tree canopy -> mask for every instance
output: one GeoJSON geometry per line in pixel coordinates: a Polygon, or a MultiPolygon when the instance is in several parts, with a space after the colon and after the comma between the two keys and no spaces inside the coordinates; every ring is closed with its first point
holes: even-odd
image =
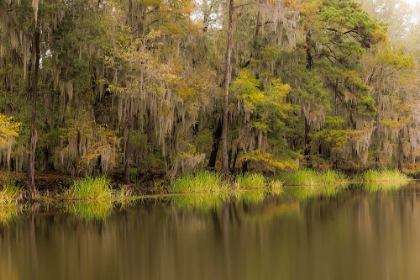
{"type": "Polygon", "coordinates": [[[163,172],[169,176],[208,167],[226,172],[245,171],[249,169],[272,172],[281,169],[294,169],[300,166],[327,167],[354,170],[382,166],[415,169],[420,152],[419,113],[419,74],[418,24],[406,12],[408,4],[401,0],[386,1],[314,0],[229,0],[181,0],[99,0],[48,1],[8,0],[0,3],[0,168],[28,172],[55,170],[79,176],[113,172],[121,175],[128,184],[132,175],[145,172],[163,172]]]}

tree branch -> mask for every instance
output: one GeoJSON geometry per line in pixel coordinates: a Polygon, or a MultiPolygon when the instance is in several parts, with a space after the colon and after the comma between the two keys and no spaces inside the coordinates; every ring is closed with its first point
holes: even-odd
{"type": "Polygon", "coordinates": [[[247,6],[254,5],[258,5],[261,3],[256,2],[252,2],[250,3],[246,3],[235,6],[232,8],[236,10],[237,8],[241,8],[247,6]]]}

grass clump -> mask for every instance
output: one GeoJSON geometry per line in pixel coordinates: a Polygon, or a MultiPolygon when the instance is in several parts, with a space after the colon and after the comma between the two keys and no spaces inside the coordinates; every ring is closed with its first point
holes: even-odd
{"type": "Polygon", "coordinates": [[[186,174],[173,180],[168,187],[168,191],[171,193],[207,193],[212,192],[217,193],[226,188],[226,184],[224,183],[222,178],[220,174],[208,172],[200,172],[195,174],[186,174]]]}
{"type": "Polygon", "coordinates": [[[406,182],[410,180],[409,177],[402,173],[398,170],[394,169],[383,169],[381,170],[368,170],[362,174],[362,181],[367,182],[406,182]]]}
{"type": "Polygon", "coordinates": [[[88,177],[75,181],[71,187],[65,192],[65,196],[67,199],[84,200],[111,200],[112,196],[112,191],[110,187],[110,182],[108,178],[104,176],[98,177],[88,177]]]}
{"type": "Polygon", "coordinates": [[[5,179],[3,183],[2,188],[0,192],[0,224],[6,224],[15,219],[20,211],[18,208],[18,199],[21,194],[20,190],[17,186],[15,180],[9,179],[5,179]]]}
{"type": "Polygon", "coordinates": [[[307,186],[328,185],[337,185],[348,184],[347,180],[343,174],[335,170],[327,170],[317,171],[309,169],[301,169],[289,174],[282,174],[280,177],[285,181],[285,185],[294,186],[307,186]]]}
{"type": "Polygon", "coordinates": [[[403,187],[409,183],[411,179],[407,176],[396,169],[382,169],[380,170],[368,170],[363,173],[359,179],[359,180],[363,182],[362,187],[365,190],[369,192],[384,191],[390,191],[399,189],[403,187]]]}
{"type": "Polygon", "coordinates": [[[0,192],[0,207],[5,207],[16,206],[18,197],[20,195],[20,191],[18,187],[16,185],[15,181],[10,179],[5,179],[7,180],[4,180],[2,188],[0,192]]]}
{"type": "Polygon", "coordinates": [[[237,188],[240,189],[261,189],[266,187],[266,182],[265,178],[262,174],[256,173],[245,173],[237,176],[237,188]]]}

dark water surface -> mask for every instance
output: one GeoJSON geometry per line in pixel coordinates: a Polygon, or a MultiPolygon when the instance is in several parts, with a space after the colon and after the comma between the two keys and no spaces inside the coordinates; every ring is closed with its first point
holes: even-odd
{"type": "Polygon", "coordinates": [[[68,213],[49,213],[44,211],[19,217],[6,225],[0,225],[0,279],[90,279],[94,280],[119,279],[213,279],[303,279],[307,280],[368,279],[376,280],[389,279],[420,279],[420,186],[411,186],[398,191],[367,193],[359,189],[345,190],[332,197],[321,197],[299,200],[289,196],[267,196],[262,202],[258,195],[248,199],[215,200],[206,206],[200,206],[196,200],[192,202],[185,198],[152,200],[142,202],[123,210],[114,210],[105,220],[87,220],[68,213]]]}

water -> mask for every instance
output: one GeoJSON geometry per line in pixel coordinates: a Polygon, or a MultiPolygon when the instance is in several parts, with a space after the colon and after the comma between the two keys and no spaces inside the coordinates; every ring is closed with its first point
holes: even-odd
{"type": "Polygon", "coordinates": [[[151,279],[310,279],[314,280],[343,279],[420,279],[420,266],[418,262],[420,249],[420,186],[411,186],[398,191],[367,193],[359,189],[345,190],[336,195],[297,200],[288,195],[263,197],[255,194],[249,198],[226,199],[222,201],[215,199],[208,203],[209,199],[166,198],[141,202],[126,209],[113,211],[103,220],[94,220],[72,214],[43,211],[18,217],[7,225],[0,225],[0,279],[151,279]]]}

